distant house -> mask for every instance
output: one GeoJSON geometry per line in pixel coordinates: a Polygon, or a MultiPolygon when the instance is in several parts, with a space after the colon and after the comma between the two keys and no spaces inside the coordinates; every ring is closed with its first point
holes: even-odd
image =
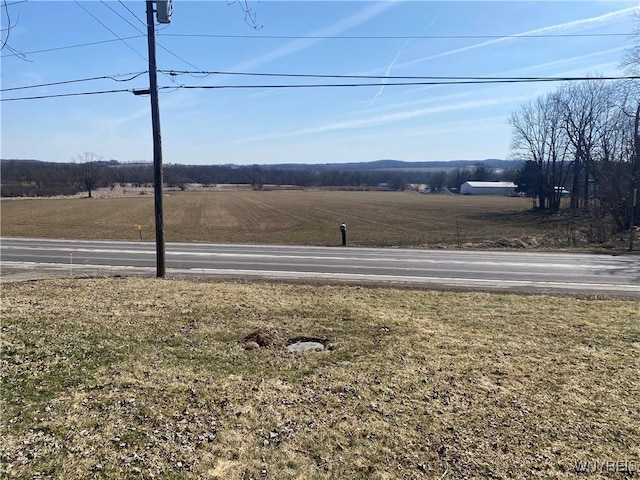
{"type": "Polygon", "coordinates": [[[516,190],[516,184],[512,182],[498,182],[468,181],[461,185],[460,189],[460,193],[466,195],[497,195],[512,196],[516,195],[515,188],[516,190]]]}

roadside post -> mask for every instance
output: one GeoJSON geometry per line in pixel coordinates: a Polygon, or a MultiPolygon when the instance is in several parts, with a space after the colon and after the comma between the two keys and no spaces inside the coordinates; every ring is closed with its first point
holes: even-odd
{"type": "Polygon", "coordinates": [[[342,238],[342,245],[347,247],[346,224],[344,224],[344,223],[340,225],[340,229],[342,238]]]}
{"type": "Polygon", "coordinates": [[[631,207],[630,230],[629,247],[629,251],[632,252],[634,247],[635,221],[636,212],[637,204],[637,198],[638,188],[633,188],[633,194],[631,207]]]}
{"type": "Polygon", "coordinates": [[[139,232],[140,241],[142,241],[142,225],[138,224],[137,223],[137,228],[139,232]]]}

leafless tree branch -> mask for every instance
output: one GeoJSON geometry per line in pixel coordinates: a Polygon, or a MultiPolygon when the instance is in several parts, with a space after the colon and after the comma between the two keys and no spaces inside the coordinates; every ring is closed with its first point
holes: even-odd
{"type": "Polygon", "coordinates": [[[0,51],[7,50],[12,54],[23,60],[28,61],[25,54],[9,45],[9,40],[11,31],[17,23],[17,21],[14,23],[11,17],[9,9],[9,4],[6,0],[2,0],[2,7],[1,7],[3,14],[6,18],[6,27],[1,29],[0,32],[3,38],[0,41],[0,51]]]}
{"type": "Polygon", "coordinates": [[[244,20],[252,29],[259,30],[263,27],[257,21],[257,11],[250,7],[248,0],[227,0],[227,5],[231,5],[236,4],[240,7],[244,14],[244,20]]]}

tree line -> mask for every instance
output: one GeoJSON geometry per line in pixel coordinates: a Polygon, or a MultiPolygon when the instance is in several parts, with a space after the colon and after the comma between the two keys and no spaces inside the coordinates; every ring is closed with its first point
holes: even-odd
{"type": "Polygon", "coordinates": [[[555,90],[521,106],[510,118],[512,129],[512,155],[526,161],[516,180],[519,190],[537,198],[536,208],[554,213],[559,211],[564,190],[570,193],[569,209],[573,211],[594,212],[608,216],[614,221],[616,231],[628,229],[631,223],[633,194],[639,183],[640,135],[640,97],[637,83],[631,82],[608,82],[594,80],[561,85],[555,90]]]}
{"type": "MultiPolygon", "coordinates": [[[[219,184],[248,184],[258,191],[265,185],[292,185],[302,187],[329,187],[374,188],[383,185],[390,190],[405,190],[409,184],[425,184],[433,191],[457,190],[464,181],[505,180],[514,181],[516,170],[494,169],[479,163],[473,166],[436,171],[401,169],[384,169],[358,170],[350,168],[341,169],[337,166],[328,170],[325,166],[299,165],[294,168],[284,168],[266,165],[195,165],[165,164],[163,171],[166,186],[187,190],[192,183],[207,186],[219,184]]],[[[70,195],[81,192],[87,192],[89,197],[96,188],[119,185],[153,186],[153,164],[126,164],[114,160],[106,161],[98,155],[88,152],[77,157],[75,162],[58,163],[22,160],[2,160],[2,178],[1,193],[3,197],[70,195]]]]}

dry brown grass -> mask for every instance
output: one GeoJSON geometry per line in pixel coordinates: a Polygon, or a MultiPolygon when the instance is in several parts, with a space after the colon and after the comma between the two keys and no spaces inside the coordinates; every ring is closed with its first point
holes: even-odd
{"type": "MultiPolygon", "coordinates": [[[[640,329],[638,300],[477,293],[455,293],[402,289],[272,284],[214,283],[118,278],[114,279],[73,279],[3,284],[2,298],[2,439],[0,476],[11,478],[245,478],[575,478],[576,461],[637,461],[640,456],[640,329]],[[269,347],[245,350],[241,339],[258,329],[276,340],[303,335],[332,339],[335,350],[297,355],[287,353],[277,341],[269,347]]],[[[603,477],[622,478],[620,473],[604,472],[603,477]]]]}
{"type": "MultiPolygon", "coordinates": [[[[275,191],[232,191],[228,192],[172,192],[165,198],[165,217],[166,237],[168,241],[318,245],[335,245],[341,242],[339,227],[340,223],[347,223],[349,244],[363,246],[456,246],[483,241],[500,242],[506,239],[525,239],[508,245],[551,246],[566,245],[566,227],[562,218],[550,218],[530,213],[531,201],[525,198],[422,195],[412,192],[275,191]]],[[[148,195],[135,198],[2,200],[2,236],[91,239],[139,240],[138,224],[143,225],[143,240],[154,241],[153,198],[148,195]]]]}

